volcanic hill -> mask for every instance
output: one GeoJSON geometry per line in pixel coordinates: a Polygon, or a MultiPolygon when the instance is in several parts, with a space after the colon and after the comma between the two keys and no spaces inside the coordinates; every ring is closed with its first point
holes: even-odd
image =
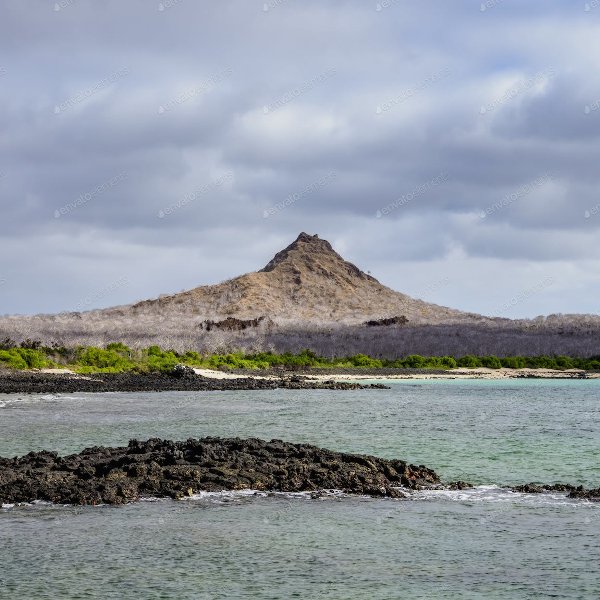
{"type": "Polygon", "coordinates": [[[370,320],[403,315],[410,323],[445,323],[468,320],[479,321],[483,317],[427,303],[392,290],[341,257],[325,239],[302,232],[294,242],[280,252],[260,271],[246,274],[216,285],[204,286],[180,293],[138,303],[131,307],[134,312],[143,313],[160,309],[160,313],[171,312],[190,312],[204,318],[221,319],[232,317],[245,320],[267,317],[280,323],[295,322],[360,324],[370,320]]]}
{"type": "Polygon", "coordinates": [[[186,291],[119,307],[53,315],[0,317],[0,339],[39,341],[48,346],[101,345],[120,341],[132,347],[146,347],[154,344],[183,351],[192,349],[205,352],[252,351],[298,351],[308,348],[324,355],[346,355],[358,353],[394,357],[412,354],[461,356],[467,354],[519,355],[564,354],[575,356],[594,356],[600,353],[600,318],[596,315],[555,315],[528,320],[493,318],[434,305],[392,290],[341,257],[328,242],[302,232],[293,243],[278,253],[263,269],[237,277],[216,285],[202,286],[186,291]]]}

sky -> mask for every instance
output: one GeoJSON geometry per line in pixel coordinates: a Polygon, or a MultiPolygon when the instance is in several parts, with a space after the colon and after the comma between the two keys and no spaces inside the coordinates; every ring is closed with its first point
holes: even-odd
{"type": "Polygon", "coordinates": [[[343,256],[394,289],[439,304],[490,315],[532,317],[547,313],[600,313],[600,0],[489,0],[485,2],[465,0],[336,0],[293,0],[197,2],[190,0],[59,0],[0,0],[0,314],[35,314],[108,307],[209,284],[261,268],[303,230],[329,240],[343,256]]]}

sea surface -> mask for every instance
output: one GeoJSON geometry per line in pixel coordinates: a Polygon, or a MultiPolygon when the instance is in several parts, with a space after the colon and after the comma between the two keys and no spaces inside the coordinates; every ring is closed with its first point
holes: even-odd
{"type": "Polygon", "coordinates": [[[316,500],[305,494],[208,493],[180,501],[150,499],[125,506],[78,507],[38,504],[0,508],[0,599],[238,599],[437,599],[600,598],[600,504],[566,499],[564,494],[524,495],[506,491],[502,486],[530,482],[564,482],[600,487],[600,380],[580,381],[524,380],[502,381],[390,381],[391,390],[125,393],[64,395],[0,395],[0,456],[13,456],[47,448],[65,455],[93,445],[126,445],[129,439],[238,436],[312,443],[335,450],[366,453],[428,465],[446,481],[461,479],[477,484],[472,491],[415,493],[410,500],[374,499],[336,494],[316,500]]]}

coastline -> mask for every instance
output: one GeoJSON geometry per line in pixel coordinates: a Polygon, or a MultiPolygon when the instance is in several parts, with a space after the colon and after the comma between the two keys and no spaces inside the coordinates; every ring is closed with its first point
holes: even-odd
{"type": "MultiPolygon", "coordinates": [[[[485,379],[490,380],[515,379],[600,379],[600,372],[575,369],[564,370],[523,368],[519,369],[512,369],[506,368],[494,369],[482,368],[460,368],[444,370],[432,369],[392,369],[388,368],[374,369],[369,368],[361,369],[303,369],[296,371],[297,374],[316,381],[325,381],[333,378],[337,381],[359,382],[365,380],[444,380],[467,379],[485,379]]],[[[202,376],[219,378],[224,377],[229,378],[250,376],[264,379],[277,378],[281,372],[276,370],[252,371],[239,369],[228,372],[195,369],[196,372],[202,371],[202,376]]]]}
{"type": "MultiPolygon", "coordinates": [[[[503,368],[499,369],[477,368],[471,369],[460,368],[449,370],[445,372],[393,374],[378,377],[370,374],[350,374],[344,373],[334,376],[340,381],[353,381],[370,380],[379,378],[389,380],[437,380],[474,379],[494,380],[509,379],[600,379],[600,373],[573,369],[569,370],[537,369],[509,369],[503,368]]],[[[328,374],[324,375],[317,374],[308,376],[318,381],[332,377],[328,374]]]]}
{"type": "Polygon", "coordinates": [[[347,390],[386,388],[385,382],[408,380],[477,380],[536,379],[563,380],[600,379],[600,372],[589,372],[578,370],[526,369],[512,369],[462,368],[449,370],[405,369],[308,369],[297,371],[267,370],[263,371],[247,370],[222,371],[218,370],[186,368],[177,374],[154,373],[147,374],[133,373],[102,373],[82,375],[67,369],[14,370],[0,369],[0,394],[19,393],[133,392],[198,391],[302,389],[347,390]]]}
{"type": "Polygon", "coordinates": [[[347,390],[370,389],[386,389],[386,385],[375,383],[362,383],[351,381],[338,381],[331,377],[320,379],[312,379],[291,374],[277,377],[258,377],[248,376],[220,377],[216,371],[216,377],[207,377],[196,373],[192,368],[183,368],[170,374],[160,373],[143,374],[137,373],[102,373],[86,375],[77,374],[68,370],[45,369],[34,371],[0,370],[0,394],[21,393],[71,393],[90,392],[94,393],[117,392],[151,392],[184,391],[192,392],[209,391],[298,389],[347,390]]]}

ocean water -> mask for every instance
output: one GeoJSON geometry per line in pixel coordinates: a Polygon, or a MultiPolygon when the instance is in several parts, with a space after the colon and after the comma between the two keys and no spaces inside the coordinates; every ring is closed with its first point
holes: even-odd
{"type": "Polygon", "coordinates": [[[600,598],[600,504],[570,500],[563,495],[523,495],[509,492],[499,486],[534,481],[600,485],[600,381],[516,381],[407,381],[391,383],[392,390],[344,391],[282,391],[60,395],[0,395],[0,456],[11,456],[45,448],[70,453],[94,445],[126,445],[130,438],[160,437],[178,439],[210,435],[273,438],[406,460],[434,468],[444,480],[467,479],[478,486],[471,491],[415,493],[409,500],[376,499],[335,495],[315,500],[304,494],[207,493],[182,501],[150,500],[121,507],[79,507],[39,504],[0,508],[0,599],[72,598],[167,598],[182,599],[245,598],[383,599],[410,598],[600,598]]]}

